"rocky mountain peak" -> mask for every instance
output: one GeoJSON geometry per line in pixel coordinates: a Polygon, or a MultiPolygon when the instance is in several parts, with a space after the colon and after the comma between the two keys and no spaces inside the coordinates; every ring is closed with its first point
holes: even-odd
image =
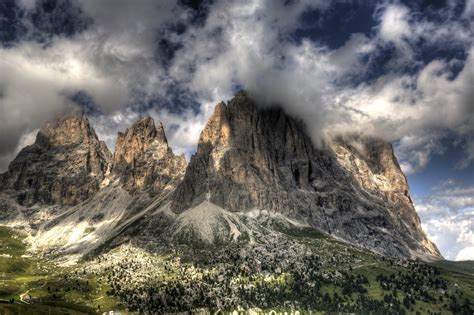
{"type": "Polygon", "coordinates": [[[172,184],[184,175],[186,164],[185,156],[176,156],[169,147],[164,128],[161,122],[157,128],[152,117],[146,117],[137,121],[123,133],[119,132],[114,155],[112,167],[112,172],[118,175],[125,188],[130,190],[151,188],[152,191],[156,193],[160,192],[164,189],[171,189],[172,184]]]}
{"type": "MultiPolygon", "coordinates": [[[[241,143],[240,140],[242,140],[241,136],[246,136],[240,133],[240,129],[245,129],[251,123],[252,119],[256,114],[257,108],[254,102],[247,92],[241,91],[228,103],[221,102],[216,105],[213,114],[208,121],[200,137],[198,147],[198,151],[202,149],[210,144],[214,147],[227,147],[232,145],[236,145],[243,149],[248,143],[241,143]],[[243,128],[231,128],[237,125],[243,128]]],[[[248,140],[248,134],[244,139],[248,140]]],[[[247,129],[247,131],[255,131],[253,130],[247,129]]]]}
{"type": "Polygon", "coordinates": [[[221,102],[222,103],[217,104],[213,114],[208,121],[204,129],[201,133],[199,141],[198,152],[205,149],[205,147],[209,145],[214,146],[224,146],[229,145],[230,136],[230,132],[229,123],[226,112],[227,107],[225,103],[221,102]]]}
{"type": "Polygon", "coordinates": [[[222,103],[218,104],[201,135],[196,154],[192,158],[185,179],[176,192],[178,201],[175,202],[175,210],[179,212],[202,201],[204,195],[210,195],[211,200],[221,207],[235,211],[246,210],[255,207],[271,209],[287,213],[294,211],[293,207],[297,207],[297,203],[290,206],[285,190],[301,187],[308,188],[309,182],[309,159],[306,152],[312,152],[311,140],[304,132],[304,127],[295,120],[288,118],[281,109],[275,108],[260,110],[246,93],[240,93],[226,104],[222,103]],[[207,184],[201,186],[199,182],[207,184]]]}
{"type": "Polygon", "coordinates": [[[374,193],[383,193],[387,199],[393,202],[402,202],[407,205],[411,204],[411,201],[407,179],[401,170],[400,166],[395,156],[393,148],[391,144],[378,138],[366,136],[358,134],[353,134],[349,135],[339,136],[334,139],[332,147],[338,156],[342,166],[347,168],[349,164],[352,169],[354,161],[350,162],[347,159],[349,151],[351,156],[355,156],[360,160],[364,161],[365,169],[361,172],[351,173],[354,179],[365,189],[374,193]],[[368,172],[372,176],[367,176],[368,172]]]}
{"type": "MultiPolygon", "coordinates": [[[[123,168],[134,163],[137,158],[142,155],[153,145],[162,149],[161,151],[168,151],[168,146],[167,141],[163,127],[160,122],[160,128],[156,128],[154,121],[151,117],[147,116],[137,121],[123,133],[119,132],[115,148],[114,161],[112,169],[119,172],[123,168]]],[[[163,154],[167,152],[160,152],[163,154]]]]}
{"type": "Polygon", "coordinates": [[[150,116],[146,116],[134,123],[131,127],[127,129],[126,134],[131,136],[136,135],[142,138],[145,143],[156,140],[162,143],[168,143],[167,140],[164,129],[163,125],[160,121],[157,128],[154,121],[150,116]]]}
{"type": "Polygon", "coordinates": [[[350,182],[357,187],[360,192],[369,196],[369,200],[376,206],[386,210],[386,216],[393,222],[395,231],[403,240],[409,244],[409,254],[415,256],[417,252],[436,257],[440,257],[440,253],[433,242],[429,241],[421,226],[421,223],[410,196],[408,182],[400,167],[391,144],[379,138],[355,134],[346,135],[336,137],[330,145],[335,155],[337,162],[346,174],[350,175],[350,182]]]}
{"type": "Polygon", "coordinates": [[[36,143],[41,145],[42,144],[52,146],[57,146],[74,145],[92,142],[98,140],[93,129],[92,129],[86,116],[83,111],[76,111],[67,115],[60,117],[49,123],[40,130],[37,135],[36,143]]]}
{"type": "Polygon", "coordinates": [[[73,205],[88,198],[98,190],[108,168],[111,155],[104,143],[99,141],[85,114],[81,110],[56,119],[48,124],[38,132],[35,143],[24,148],[11,163],[7,172],[1,176],[1,189],[5,191],[13,191],[21,204],[30,205],[37,203],[73,205]]]}
{"type": "Polygon", "coordinates": [[[347,136],[325,143],[320,147],[314,147],[303,123],[289,116],[280,108],[259,108],[247,93],[240,93],[227,103],[219,103],[201,135],[196,154],[192,157],[185,176],[173,194],[172,209],[179,214],[206,201],[233,212],[245,212],[257,209],[271,211],[310,225],[328,233],[351,242],[363,245],[385,254],[398,256],[439,255],[438,249],[428,240],[421,227],[420,222],[409,196],[407,182],[396,160],[391,144],[377,138],[347,136]]]}

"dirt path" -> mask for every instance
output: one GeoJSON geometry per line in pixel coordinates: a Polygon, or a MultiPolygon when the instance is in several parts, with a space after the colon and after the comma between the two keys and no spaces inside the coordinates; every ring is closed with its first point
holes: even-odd
{"type": "Polygon", "coordinates": [[[364,264],[358,265],[353,267],[353,269],[355,269],[368,266],[376,265],[376,263],[367,263],[369,264],[364,264]]]}
{"type": "MultiPolygon", "coordinates": [[[[47,283],[46,280],[43,284],[37,287],[28,289],[27,291],[21,294],[20,295],[20,301],[25,302],[23,303],[29,304],[28,294],[31,290],[40,289],[38,288],[43,288],[46,284],[47,283]]],[[[31,296],[30,297],[31,299],[31,296]]]]}

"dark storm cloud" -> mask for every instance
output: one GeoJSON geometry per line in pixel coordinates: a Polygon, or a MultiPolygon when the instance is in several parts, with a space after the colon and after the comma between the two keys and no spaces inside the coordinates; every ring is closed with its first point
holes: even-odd
{"type": "Polygon", "coordinates": [[[29,40],[33,40],[47,44],[54,36],[63,36],[70,37],[84,30],[92,23],[92,19],[85,16],[81,9],[76,3],[69,0],[40,0],[32,2],[29,8],[23,6],[20,2],[13,0],[7,0],[0,2],[0,40],[3,46],[10,47],[22,41],[29,40]]]}
{"type": "Polygon", "coordinates": [[[15,0],[6,0],[1,2],[0,3],[0,41],[3,46],[8,47],[12,45],[16,42],[27,33],[27,29],[23,22],[23,19],[25,12],[20,8],[15,0]]]}
{"type": "Polygon", "coordinates": [[[84,15],[83,11],[74,1],[66,0],[41,0],[36,2],[36,5],[34,9],[29,15],[33,29],[32,32],[32,37],[40,41],[44,41],[48,40],[53,36],[72,36],[84,30],[93,23],[92,19],[84,15]]]}
{"type": "Polygon", "coordinates": [[[69,95],[66,96],[75,104],[81,109],[83,110],[86,115],[91,116],[95,116],[103,114],[95,103],[92,97],[85,91],[78,91],[67,94],[69,95]]]}
{"type": "Polygon", "coordinates": [[[10,153],[11,153],[12,149],[16,148],[19,138],[18,139],[18,134],[22,134],[24,129],[27,126],[23,125],[20,125],[15,128],[10,128],[6,129],[2,128],[0,130],[0,144],[1,142],[0,151],[0,155],[4,155],[10,153]]]}
{"type": "Polygon", "coordinates": [[[215,1],[213,0],[181,0],[180,3],[181,4],[191,10],[191,21],[190,19],[191,24],[195,24],[202,25],[205,21],[208,15],[210,9],[212,5],[215,1]]]}

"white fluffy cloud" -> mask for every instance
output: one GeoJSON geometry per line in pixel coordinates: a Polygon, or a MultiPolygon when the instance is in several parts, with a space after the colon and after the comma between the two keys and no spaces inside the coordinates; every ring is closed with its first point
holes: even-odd
{"type": "Polygon", "coordinates": [[[410,19],[409,15],[410,11],[406,6],[398,4],[393,4],[384,8],[380,17],[379,33],[381,38],[388,41],[391,41],[397,44],[403,44],[404,40],[411,36],[412,31],[410,27],[409,20],[410,19]]]}
{"type": "Polygon", "coordinates": [[[460,251],[459,252],[455,260],[470,260],[474,261],[474,247],[468,247],[464,248],[460,251]]]}
{"type": "Polygon", "coordinates": [[[452,260],[474,260],[474,186],[468,186],[462,185],[452,180],[448,180],[434,188],[432,195],[422,200],[415,200],[417,210],[423,223],[423,227],[431,239],[435,242],[445,258],[452,260]]]}
{"type": "MultiPolygon", "coordinates": [[[[471,49],[463,69],[453,81],[450,63],[438,60],[434,60],[423,68],[420,72],[413,75],[406,75],[396,76],[389,74],[380,77],[375,84],[358,86],[355,90],[347,90],[341,94],[341,101],[347,106],[354,109],[353,119],[361,131],[383,136],[387,140],[394,141],[398,140],[397,152],[405,171],[411,173],[421,170],[427,165],[431,156],[436,153],[442,153],[443,149],[438,142],[445,137],[447,132],[453,132],[461,137],[465,137],[473,132],[472,88],[470,86],[474,79],[474,49],[471,49]]],[[[466,162],[460,166],[466,166],[470,164],[466,162]]],[[[351,128],[350,124],[346,128],[351,128]]]]}

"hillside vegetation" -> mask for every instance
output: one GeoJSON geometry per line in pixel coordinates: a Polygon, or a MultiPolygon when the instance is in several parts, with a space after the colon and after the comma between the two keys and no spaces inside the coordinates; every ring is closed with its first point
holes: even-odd
{"type": "Polygon", "coordinates": [[[0,227],[0,298],[5,302],[0,305],[0,310],[12,313],[31,314],[88,314],[113,310],[125,313],[156,313],[204,310],[229,312],[239,309],[265,312],[274,311],[325,312],[396,314],[472,314],[474,309],[474,277],[472,273],[473,263],[440,261],[428,264],[422,262],[387,258],[333,239],[311,228],[282,229],[281,233],[267,235],[264,242],[223,244],[213,247],[191,248],[185,245],[173,246],[159,253],[152,253],[128,244],[72,266],[62,266],[46,255],[29,255],[22,234],[8,228],[0,227]]]}

